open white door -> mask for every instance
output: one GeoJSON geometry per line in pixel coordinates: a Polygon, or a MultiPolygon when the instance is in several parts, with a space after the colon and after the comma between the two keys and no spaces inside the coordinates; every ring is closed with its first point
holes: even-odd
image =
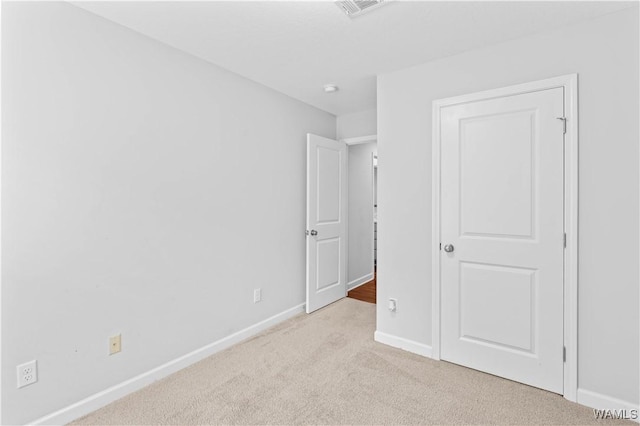
{"type": "Polygon", "coordinates": [[[346,296],[347,224],[347,147],[345,143],[310,134],[307,134],[307,232],[306,263],[306,312],[310,313],[346,296]]]}

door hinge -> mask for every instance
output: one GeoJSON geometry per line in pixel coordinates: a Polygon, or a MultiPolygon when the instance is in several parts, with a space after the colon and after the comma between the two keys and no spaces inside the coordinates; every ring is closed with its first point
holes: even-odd
{"type": "Polygon", "coordinates": [[[567,347],[563,346],[563,362],[566,362],[566,348],[567,347]]]}
{"type": "Polygon", "coordinates": [[[306,230],[306,236],[309,236],[309,230],[306,230]]]}
{"type": "Polygon", "coordinates": [[[439,250],[442,250],[442,243],[440,243],[439,246],[439,250]]]}
{"type": "Polygon", "coordinates": [[[563,245],[565,249],[567,246],[567,235],[568,234],[564,233],[563,238],[563,245]]]}
{"type": "Polygon", "coordinates": [[[567,126],[567,121],[566,117],[555,117],[559,120],[562,120],[563,124],[563,134],[566,134],[567,126]]]}

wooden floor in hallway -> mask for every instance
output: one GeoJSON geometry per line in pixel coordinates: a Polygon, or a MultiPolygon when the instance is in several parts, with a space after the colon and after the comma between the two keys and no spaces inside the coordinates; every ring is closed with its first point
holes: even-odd
{"type": "Polygon", "coordinates": [[[377,272],[374,276],[374,279],[348,292],[347,297],[352,298],[366,302],[376,304],[376,284],[377,272]]]}

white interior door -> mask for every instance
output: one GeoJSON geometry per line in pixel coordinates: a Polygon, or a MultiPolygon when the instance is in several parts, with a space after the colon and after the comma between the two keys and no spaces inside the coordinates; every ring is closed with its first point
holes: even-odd
{"type": "Polygon", "coordinates": [[[563,392],[563,252],[564,248],[563,201],[564,122],[557,117],[564,117],[563,87],[458,104],[441,108],[441,217],[440,221],[441,243],[440,260],[441,282],[441,358],[459,364],[558,393],[563,392]]]}
{"type": "Polygon", "coordinates": [[[310,313],[337,300],[346,296],[347,262],[347,144],[315,135],[307,134],[307,247],[306,312],[310,313]]]}

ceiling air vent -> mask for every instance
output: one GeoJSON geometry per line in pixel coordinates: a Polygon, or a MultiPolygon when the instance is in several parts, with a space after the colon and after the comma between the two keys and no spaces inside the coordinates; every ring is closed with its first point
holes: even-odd
{"type": "Polygon", "coordinates": [[[377,8],[385,3],[385,0],[347,0],[345,1],[337,1],[335,2],[342,11],[348,16],[352,18],[359,16],[365,13],[377,8]]]}

